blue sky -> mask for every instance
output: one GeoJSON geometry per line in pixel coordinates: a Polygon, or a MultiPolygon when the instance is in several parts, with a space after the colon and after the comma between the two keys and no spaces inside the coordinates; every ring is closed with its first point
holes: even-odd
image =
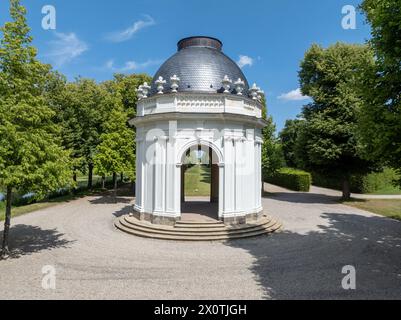
{"type": "MultiPolygon", "coordinates": [[[[341,23],[343,17],[342,10],[344,5],[358,5],[360,1],[348,0],[261,0],[257,1],[207,0],[153,0],[149,1],[125,0],[21,0],[28,10],[28,19],[31,27],[35,45],[39,50],[39,57],[43,62],[51,63],[71,80],[78,76],[93,78],[99,81],[110,79],[114,72],[136,73],[145,72],[153,75],[163,61],[176,52],[176,44],[181,38],[194,35],[206,35],[219,38],[224,44],[223,51],[233,59],[244,63],[242,68],[250,83],[255,82],[266,91],[268,102],[268,111],[273,117],[279,131],[283,126],[286,119],[293,118],[300,112],[302,105],[308,102],[297,93],[298,83],[297,74],[300,62],[306,50],[314,43],[327,46],[338,41],[353,43],[364,43],[369,37],[369,29],[362,16],[358,15],[356,30],[343,30],[341,23]],[[44,30],[41,26],[43,15],[41,11],[44,5],[52,5],[56,8],[57,22],[56,30],[44,30]]],[[[2,0],[0,4],[0,25],[8,19],[8,1],[2,0]]]]}

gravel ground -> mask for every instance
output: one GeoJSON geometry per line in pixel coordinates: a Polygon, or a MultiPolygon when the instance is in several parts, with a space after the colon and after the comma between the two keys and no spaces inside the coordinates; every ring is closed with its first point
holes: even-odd
{"type": "Polygon", "coordinates": [[[198,243],[172,242],[138,238],[121,232],[114,228],[113,221],[116,217],[129,212],[133,198],[120,196],[116,204],[109,196],[87,197],[54,207],[32,213],[13,219],[11,247],[16,255],[5,261],[0,261],[0,299],[296,299],[371,299],[401,299],[401,223],[360,210],[338,204],[335,197],[319,194],[294,193],[277,187],[266,186],[271,195],[263,199],[265,210],[283,222],[285,230],[279,234],[244,240],[198,243]],[[356,269],[356,290],[347,291],[341,288],[342,268],[346,265],[353,265],[356,269]],[[41,285],[43,276],[42,267],[46,265],[53,265],[56,271],[56,289],[43,289],[41,285]]]}

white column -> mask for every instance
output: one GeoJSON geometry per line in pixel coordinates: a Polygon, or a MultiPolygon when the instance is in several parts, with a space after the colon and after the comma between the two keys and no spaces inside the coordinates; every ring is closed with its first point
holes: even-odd
{"type": "Polygon", "coordinates": [[[219,168],[219,191],[218,210],[218,214],[219,218],[222,218],[225,211],[225,196],[224,198],[225,192],[225,179],[224,174],[225,170],[225,166],[222,162],[218,164],[219,168]]]}
{"type": "Polygon", "coordinates": [[[137,151],[136,154],[136,171],[135,192],[135,201],[136,209],[138,210],[142,210],[143,206],[142,192],[143,190],[143,159],[142,161],[143,153],[143,142],[141,139],[137,139],[136,142],[137,151]]]}
{"type": "Polygon", "coordinates": [[[255,169],[256,175],[257,185],[257,189],[255,190],[256,200],[256,207],[259,208],[261,207],[261,199],[262,193],[261,195],[262,187],[262,177],[261,158],[261,149],[262,143],[261,141],[257,141],[255,145],[256,153],[256,165],[255,169]]]}
{"type": "Polygon", "coordinates": [[[229,213],[234,212],[235,208],[235,150],[233,145],[233,141],[232,137],[225,137],[224,146],[224,157],[225,161],[224,178],[224,186],[225,184],[224,193],[224,212],[229,213]]]}
{"type": "Polygon", "coordinates": [[[144,152],[142,158],[143,162],[143,177],[142,181],[143,185],[142,191],[143,189],[143,204],[142,209],[146,212],[151,213],[154,209],[154,198],[153,194],[154,190],[153,185],[154,187],[154,168],[155,164],[154,155],[155,154],[154,150],[155,144],[144,140],[144,152]]]}
{"type": "Polygon", "coordinates": [[[171,212],[177,213],[175,205],[175,196],[176,190],[175,175],[175,168],[176,168],[174,148],[173,143],[175,142],[171,139],[166,140],[166,176],[165,191],[166,207],[166,211],[171,212]]]}
{"type": "Polygon", "coordinates": [[[235,162],[234,164],[235,168],[234,172],[235,190],[235,212],[240,212],[243,207],[242,201],[243,197],[243,189],[242,191],[243,185],[243,160],[244,162],[243,155],[243,145],[242,141],[238,138],[237,137],[234,141],[234,146],[235,154],[234,158],[233,158],[235,162]]]}
{"type": "Polygon", "coordinates": [[[155,211],[162,213],[166,211],[166,148],[167,136],[160,136],[156,138],[155,145],[155,172],[154,183],[155,211]]]}

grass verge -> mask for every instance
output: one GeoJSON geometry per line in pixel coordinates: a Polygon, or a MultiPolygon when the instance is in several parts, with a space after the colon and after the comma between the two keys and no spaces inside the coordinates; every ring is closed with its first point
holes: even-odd
{"type": "Polygon", "coordinates": [[[391,218],[396,219],[401,221],[401,199],[388,200],[376,199],[370,199],[368,200],[354,200],[343,202],[343,204],[357,208],[372,212],[381,215],[391,218]]]}
{"type": "MultiPolygon", "coordinates": [[[[48,200],[38,202],[27,205],[17,206],[12,206],[11,212],[13,217],[19,216],[25,214],[42,209],[44,209],[55,206],[59,204],[67,202],[90,194],[90,192],[83,192],[78,194],[72,195],[67,195],[55,198],[48,200]]],[[[5,217],[5,202],[0,202],[0,221],[4,221],[5,217]]]]}

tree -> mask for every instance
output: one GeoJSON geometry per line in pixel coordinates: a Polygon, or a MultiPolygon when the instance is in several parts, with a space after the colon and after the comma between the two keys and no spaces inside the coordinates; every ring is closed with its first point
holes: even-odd
{"type": "MultiPolygon", "coordinates": [[[[360,82],[362,86],[362,96],[371,104],[363,106],[360,113],[359,130],[359,137],[367,158],[376,160],[393,167],[401,174],[401,0],[364,0],[360,6],[371,26],[372,39],[368,42],[376,56],[375,65],[367,67],[360,82]]],[[[398,183],[401,185],[401,178],[398,183]]]]}
{"type": "Polygon", "coordinates": [[[61,187],[65,187],[69,182],[70,168],[68,152],[61,148],[59,142],[60,128],[53,122],[55,114],[48,106],[44,98],[45,84],[50,67],[36,60],[36,49],[31,45],[32,39],[29,34],[29,28],[25,17],[26,11],[19,0],[10,0],[10,13],[12,21],[5,24],[1,29],[3,35],[0,44],[0,182],[6,189],[6,211],[1,256],[6,257],[9,253],[8,241],[10,228],[12,195],[15,190],[33,192],[38,200],[49,192],[61,187]]]}
{"type": "Polygon", "coordinates": [[[299,119],[293,119],[295,120],[289,119],[291,120],[286,120],[285,126],[280,133],[279,136],[281,142],[283,154],[286,162],[286,165],[290,167],[294,167],[294,168],[298,166],[298,162],[296,157],[295,150],[297,140],[301,127],[303,120],[299,119]]]}
{"type": "Polygon", "coordinates": [[[107,118],[109,112],[105,103],[108,93],[104,86],[99,85],[93,80],[81,78],[77,78],[75,82],[62,84],[63,80],[54,74],[52,80],[52,85],[49,89],[49,99],[51,107],[56,111],[58,116],[57,120],[63,128],[63,146],[71,151],[71,157],[74,167],[74,178],[77,171],[87,172],[88,176],[88,188],[91,189],[93,185],[92,179],[94,167],[94,163],[93,159],[96,149],[100,142],[104,122],[107,118]]]}
{"type": "Polygon", "coordinates": [[[46,82],[45,93],[45,99],[49,106],[55,113],[55,122],[62,127],[63,132],[62,139],[62,146],[70,151],[70,159],[72,164],[73,174],[73,178],[75,185],[77,182],[77,171],[79,170],[84,171],[85,164],[82,156],[80,152],[81,148],[79,146],[82,139],[80,138],[82,134],[82,127],[80,124],[79,119],[75,118],[74,109],[70,99],[72,95],[68,95],[67,84],[67,80],[65,76],[56,71],[48,73],[48,78],[46,82]]]}
{"type": "Polygon", "coordinates": [[[262,149],[262,179],[266,178],[265,177],[273,175],[276,171],[282,167],[284,162],[281,146],[278,140],[275,136],[275,132],[276,128],[274,123],[272,117],[267,116],[266,100],[264,98],[262,101],[263,108],[262,113],[263,118],[267,121],[267,126],[262,129],[263,142],[262,149]]]}
{"type": "MultiPolygon", "coordinates": [[[[102,127],[104,131],[100,137],[100,144],[97,146],[94,158],[95,169],[100,175],[105,176],[111,173],[122,172],[126,173],[134,181],[135,154],[134,151],[134,131],[127,126],[128,116],[123,107],[120,96],[115,94],[109,94],[105,100],[105,104],[108,105],[111,111],[107,120],[102,127]]],[[[117,185],[117,179],[114,179],[114,191],[116,197],[117,185]]]]}
{"type": "MultiPolygon", "coordinates": [[[[145,74],[133,74],[129,75],[119,74],[115,74],[113,80],[107,81],[103,83],[103,85],[109,93],[120,97],[121,102],[129,120],[135,117],[137,113],[137,105],[138,99],[136,89],[145,82],[151,83],[152,79],[149,75],[145,74]]],[[[136,153],[136,144],[135,142],[136,132],[135,128],[132,128],[132,139],[134,142],[133,146],[134,150],[134,153],[136,153]]],[[[131,131],[131,128],[127,121],[126,125],[131,131]]],[[[113,182],[115,179],[115,174],[113,174],[113,182]]],[[[135,177],[135,165],[133,175],[135,177]]]]}
{"type": "Polygon", "coordinates": [[[128,115],[128,119],[135,118],[137,109],[136,108],[138,99],[136,89],[145,82],[151,83],[152,79],[149,75],[145,74],[133,74],[129,75],[119,74],[115,74],[113,80],[111,81],[113,90],[115,90],[120,94],[124,108],[128,115]]]}
{"type": "Polygon", "coordinates": [[[297,140],[296,155],[305,169],[311,170],[327,175],[341,178],[343,182],[343,199],[350,199],[350,175],[355,174],[364,174],[374,169],[374,163],[362,158],[360,147],[357,142],[356,130],[358,110],[367,102],[360,97],[358,87],[359,74],[366,66],[375,64],[372,52],[366,46],[358,45],[351,45],[338,43],[326,49],[314,44],[306,53],[299,74],[302,94],[312,97],[313,102],[303,107],[302,115],[305,120],[297,140]]]}

